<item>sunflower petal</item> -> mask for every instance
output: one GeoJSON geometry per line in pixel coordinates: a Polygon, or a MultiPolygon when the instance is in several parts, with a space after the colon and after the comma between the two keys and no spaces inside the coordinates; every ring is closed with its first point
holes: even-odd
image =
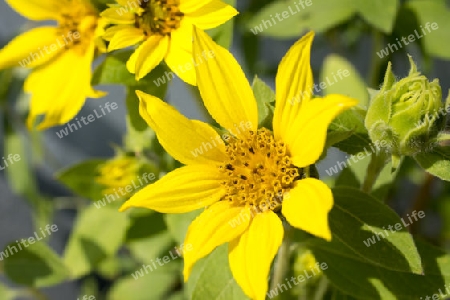
{"type": "Polygon", "coordinates": [[[183,0],[181,1],[180,2],[180,7],[179,5],[180,11],[181,11],[185,14],[189,14],[194,12],[201,8],[202,7],[208,4],[211,0],[183,0]]]}
{"type": "Polygon", "coordinates": [[[111,37],[110,43],[108,46],[108,51],[111,51],[128,47],[136,44],[142,41],[143,41],[144,37],[143,31],[137,28],[129,27],[123,29],[116,32],[112,38],[111,37]]]}
{"type": "Polygon", "coordinates": [[[179,168],[167,174],[155,183],[149,185],[138,192],[122,205],[119,211],[123,211],[131,207],[142,207],[154,210],[163,213],[183,213],[206,207],[218,201],[226,192],[221,183],[223,179],[216,167],[207,165],[193,165],[179,168]]]}
{"type": "Polygon", "coordinates": [[[186,118],[171,106],[156,97],[137,91],[137,94],[140,100],[140,106],[139,108],[140,114],[149,125],[156,133],[161,144],[168,153],[183,164],[195,164],[202,163],[216,165],[220,164],[226,159],[225,150],[225,145],[218,133],[207,124],[199,121],[193,121],[186,118]]]}
{"type": "Polygon", "coordinates": [[[302,105],[310,99],[312,95],[313,77],[310,65],[310,55],[312,40],[313,42],[314,32],[309,32],[292,46],[283,58],[279,66],[276,78],[276,100],[273,124],[274,134],[277,139],[279,139],[288,132],[298,115],[302,105]]]}
{"type": "Polygon", "coordinates": [[[200,259],[212,252],[215,248],[240,236],[247,228],[250,222],[251,217],[249,208],[233,207],[231,203],[227,201],[219,201],[208,208],[199,216],[195,219],[189,227],[184,244],[188,245],[192,245],[193,251],[186,252],[184,256],[184,276],[185,282],[189,278],[193,265],[200,259]]]}
{"type": "MultiPolygon", "coordinates": [[[[129,25],[116,25],[114,26],[109,27],[106,29],[104,29],[103,33],[100,35],[104,40],[109,41],[113,38],[116,33],[125,29],[134,28],[129,25]]],[[[103,18],[102,20],[104,20],[103,18]]]]}
{"type": "Polygon", "coordinates": [[[139,56],[144,44],[142,42],[135,50],[130,57],[126,63],[126,67],[129,72],[133,74],[137,73],[136,72],[136,62],[139,56]]]}
{"type": "Polygon", "coordinates": [[[65,124],[73,118],[79,111],[83,105],[86,99],[93,91],[90,84],[91,72],[91,65],[94,53],[94,42],[91,45],[84,55],[80,55],[77,51],[69,50],[64,52],[53,61],[45,65],[34,70],[25,81],[24,90],[31,93],[30,113],[28,119],[28,125],[31,129],[38,115],[45,115],[43,122],[39,124],[38,129],[44,129],[53,126],[65,124]],[[49,78],[53,80],[49,83],[49,78]],[[66,71],[70,69],[70,73],[66,71]]]}
{"type": "Polygon", "coordinates": [[[230,5],[227,4],[222,1],[218,0],[212,0],[206,5],[195,11],[187,15],[184,17],[190,19],[193,24],[202,29],[207,29],[214,28],[224,23],[232,18],[238,14],[238,11],[230,5]]]}
{"type": "Polygon", "coordinates": [[[176,73],[181,79],[187,83],[195,86],[197,84],[196,80],[195,63],[193,56],[192,42],[193,36],[193,26],[187,19],[183,19],[179,28],[171,33],[171,39],[168,53],[165,59],[166,63],[172,71],[176,73]]]}
{"type": "Polygon", "coordinates": [[[39,21],[48,20],[55,20],[59,19],[60,15],[61,6],[61,2],[57,0],[29,0],[25,1],[21,0],[5,0],[11,7],[23,16],[31,20],[39,21]]]}
{"type": "Polygon", "coordinates": [[[31,67],[43,64],[58,55],[61,51],[65,50],[64,45],[58,46],[58,36],[56,27],[40,27],[38,28],[32,29],[18,36],[8,43],[4,48],[0,50],[0,69],[16,66],[31,67]]]}
{"type": "Polygon", "coordinates": [[[124,8],[115,6],[116,7],[111,7],[104,10],[100,15],[102,17],[109,21],[110,23],[117,24],[134,24],[136,19],[135,13],[133,11],[126,9],[125,11],[124,8]]]}
{"type": "Polygon", "coordinates": [[[198,86],[206,108],[214,119],[222,126],[234,134],[239,135],[236,131],[238,125],[246,122],[250,125],[248,129],[256,131],[258,124],[258,117],[256,101],[251,88],[242,70],[229,51],[218,45],[205,33],[201,29],[194,28],[194,57],[200,57],[206,53],[213,53],[216,57],[201,60],[196,69],[198,86]]]}
{"type": "Polygon", "coordinates": [[[305,167],[314,163],[318,160],[324,149],[328,126],[337,115],[343,111],[351,107],[356,105],[358,101],[348,97],[340,95],[333,94],[322,98],[315,98],[308,102],[303,104],[299,113],[289,129],[282,138],[291,154],[294,165],[298,167],[305,167]]]}
{"type": "Polygon", "coordinates": [[[242,234],[240,238],[233,240],[229,245],[229,262],[232,273],[236,281],[250,299],[264,300],[268,289],[268,278],[271,264],[282,242],[284,233],[282,222],[274,212],[268,210],[268,212],[257,214],[251,223],[248,230],[242,234]]]}
{"type": "Polygon", "coordinates": [[[289,193],[289,197],[282,201],[282,213],[290,224],[295,227],[314,235],[325,239],[330,242],[331,238],[331,233],[328,222],[328,214],[333,205],[333,197],[330,188],[320,180],[312,178],[299,180],[297,184],[289,193]]]}
{"type": "Polygon", "coordinates": [[[136,73],[136,80],[140,80],[142,78],[155,68],[165,57],[168,51],[169,41],[169,37],[150,36],[139,48],[139,55],[136,60],[135,75],[136,73]]]}

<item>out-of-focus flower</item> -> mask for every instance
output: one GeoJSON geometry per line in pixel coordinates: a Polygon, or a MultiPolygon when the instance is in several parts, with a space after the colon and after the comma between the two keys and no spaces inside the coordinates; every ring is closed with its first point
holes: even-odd
{"type": "Polygon", "coordinates": [[[80,0],[38,0],[5,0],[8,4],[23,16],[36,21],[53,20],[57,21],[57,26],[45,26],[29,30],[15,38],[0,51],[0,69],[18,66],[29,67],[34,69],[25,82],[24,88],[31,96],[30,113],[28,119],[28,126],[33,128],[39,115],[44,115],[44,119],[38,124],[37,129],[44,129],[52,126],[61,125],[69,121],[79,112],[87,97],[96,98],[103,96],[103,92],[93,90],[90,83],[91,79],[91,66],[97,46],[100,46],[96,33],[100,30],[98,13],[88,1],[80,0]]]}
{"type": "Polygon", "coordinates": [[[196,85],[195,67],[206,59],[211,58],[211,53],[200,53],[194,57],[192,51],[193,25],[203,29],[211,29],[223,24],[238,13],[235,9],[219,0],[151,0],[147,1],[133,0],[116,0],[117,5],[110,5],[101,15],[115,25],[106,30],[104,38],[110,42],[108,49],[110,51],[140,44],[127,62],[127,69],[136,76],[137,81],[142,78],[157,66],[163,59],[171,70],[177,74],[184,81],[192,85],[196,85]]]}
{"type": "MultiPolygon", "coordinates": [[[[104,164],[100,166],[99,170],[99,174],[96,179],[97,182],[105,186],[103,193],[106,194],[111,194],[115,193],[119,189],[124,189],[126,186],[131,185],[136,178],[138,178],[140,165],[136,158],[132,157],[122,156],[118,156],[113,159],[108,161],[104,164]]],[[[129,196],[128,192],[124,197],[129,196]]]]}

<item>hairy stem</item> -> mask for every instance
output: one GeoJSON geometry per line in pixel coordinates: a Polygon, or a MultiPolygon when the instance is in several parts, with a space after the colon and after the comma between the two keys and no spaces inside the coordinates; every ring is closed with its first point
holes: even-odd
{"type": "Polygon", "coordinates": [[[367,172],[364,181],[362,185],[361,190],[367,193],[370,193],[378,177],[383,169],[385,165],[386,159],[386,154],[382,152],[380,153],[373,153],[371,157],[371,160],[367,169],[367,172]]]}

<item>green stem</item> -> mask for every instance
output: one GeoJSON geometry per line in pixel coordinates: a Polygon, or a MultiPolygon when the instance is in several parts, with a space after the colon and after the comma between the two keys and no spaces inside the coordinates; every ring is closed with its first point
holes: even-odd
{"type": "MultiPolygon", "coordinates": [[[[414,211],[422,211],[426,209],[429,204],[431,199],[430,195],[432,190],[435,177],[427,173],[426,172],[424,180],[416,193],[416,198],[412,201],[412,205],[409,210],[405,212],[403,216],[406,220],[408,214],[410,214],[414,211]]],[[[412,222],[409,228],[410,234],[414,234],[418,233],[420,222],[412,222]]]]}
{"type": "Polygon", "coordinates": [[[286,274],[289,268],[290,253],[291,237],[291,233],[292,229],[288,223],[285,229],[285,233],[283,241],[281,247],[279,248],[276,260],[274,267],[274,271],[273,278],[271,286],[271,290],[277,289],[278,285],[284,283],[286,276],[286,274]]]}
{"type": "Polygon", "coordinates": [[[383,169],[385,165],[386,158],[386,154],[384,153],[373,153],[371,157],[371,160],[367,169],[367,172],[364,181],[362,185],[361,190],[367,193],[370,193],[378,177],[383,169]]]}
{"type": "Polygon", "coordinates": [[[314,295],[314,300],[320,300],[324,299],[324,296],[328,288],[328,281],[325,275],[322,275],[319,282],[314,295]]]}

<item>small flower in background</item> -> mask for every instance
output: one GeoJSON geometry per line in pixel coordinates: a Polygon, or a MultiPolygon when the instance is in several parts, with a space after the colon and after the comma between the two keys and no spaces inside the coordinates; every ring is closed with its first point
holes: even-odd
{"type": "Polygon", "coordinates": [[[276,80],[277,93],[273,124],[273,132],[266,128],[258,128],[258,114],[256,100],[241,68],[229,52],[216,44],[201,30],[195,29],[194,55],[206,51],[214,51],[216,57],[197,67],[198,86],[206,108],[216,121],[230,133],[224,141],[211,126],[202,122],[189,120],[158,98],[137,91],[140,101],[140,114],[155,131],[160,142],[168,153],[185,165],[169,173],[156,183],[148,186],[136,194],[121,207],[122,211],[132,207],[144,207],[164,213],[183,213],[206,207],[205,211],[193,221],[188,230],[184,243],[193,245],[193,251],[185,254],[184,279],[188,279],[194,264],[221,244],[229,242],[229,262],[234,277],[245,293],[253,299],[265,299],[268,278],[271,264],[283,239],[284,231],[282,222],[277,214],[281,212],[291,225],[327,240],[332,240],[328,222],[328,214],[333,205],[333,197],[330,189],[320,180],[309,177],[309,167],[318,160],[324,148],[328,124],[341,112],[355,105],[357,101],[341,95],[330,95],[324,98],[305,97],[300,101],[290,104],[297,94],[312,90],[313,80],[310,64],[310,49],[314,33],[307,34],[290,49],[280,64],[276,80]],[[193,150],[206,143],[212,146],[200,156],[193,150]]]}
{"type": "Polygon", "coordinates": [[[87,97],[95,98],[102,97],[105,93],[93,90],[90,83],[91,77],[91,66],[96,50],[102,49],[96,34],[98,34],[100,21],[98,13],[87,1],[79,0],[68,0],[64,1],[52,0],[33,1],[11,0],[5,0],[9,5],[24,17],[37,21],[53,20],[57,21],[57,26],[44,26],[30,30],[15,38],[0,51],[0,69],[19,66],[34,68],[32,72],[25,81],[24,90],[31,94],[30,112],[27,123],[30,128],[34,126],[39,116],[44,115],[44,119],[38,124],[37,128],[42,129],[63,124],[69,121],[79,112],[87,97]]]}
{"type": "Polygon", "coordinates": [[[127,69],[136,76],[137,80],[141,79],[158,65],[162,60],[184,81],[192,85],[196,85],[195,66],[199,58],[194,57],[192,51],[193,25],[203,29],[209,29],[214,28],[226,22],[238,13],[233,7],[218,0],[151,0],[147,1],[131,0],[117,0],[118,5],[112,5],[100,14],[114,26],[107,28],[104,37],[109,42],[108,51],[124,48],[139,44],[127,63],[127,69]],[[181,67],[183,71],[178,71],[181,67]]]}
{"type": "MultiPolygon", "coordinates": [[[[129,185],[138,178],[139,174],[140,165],[138,161],[135,157],[130,157],[119,155],[99,167],[99,174],[96,179],[97,182],[105,186],[105,188],[103,192],[105,195],[109,194],[113,194],[120,188],[124,189],[125,187],[129,185]]],[[[130,196],[131,193],[127,193],[125,197],[130,196]]]]}
{"type": "Polygon", "coordinates": [[[311,251],[309,250],[301,249],[295,259],[295,261],[293,267],[294,275],[297,276],[302,275],[305,273],[313,273],[314,276],[312,276],[315,280],[320,277],[323,273],[322,269],[319,267],[315,257],[311,251]]]}
{"type": "Polygon", "coordinates": [[[384,141],[387,146],[381,150],[390,153],[392,157],[393,168],[396,169],[399,165],[401,156],[412,156],[424,151],[432,151],[434,147],[438,145],[440,137],[442,137],[449,106],[442,103],[442,94],[438,79],[435,79],[431,82],[419,72],[413,60],[409,57],[411,66],[408,76],[397,81],[391,69],[391,64],[389,63],[382,88],[372,100],[365,119],[365,125],[373,142],[384,141]]]}

